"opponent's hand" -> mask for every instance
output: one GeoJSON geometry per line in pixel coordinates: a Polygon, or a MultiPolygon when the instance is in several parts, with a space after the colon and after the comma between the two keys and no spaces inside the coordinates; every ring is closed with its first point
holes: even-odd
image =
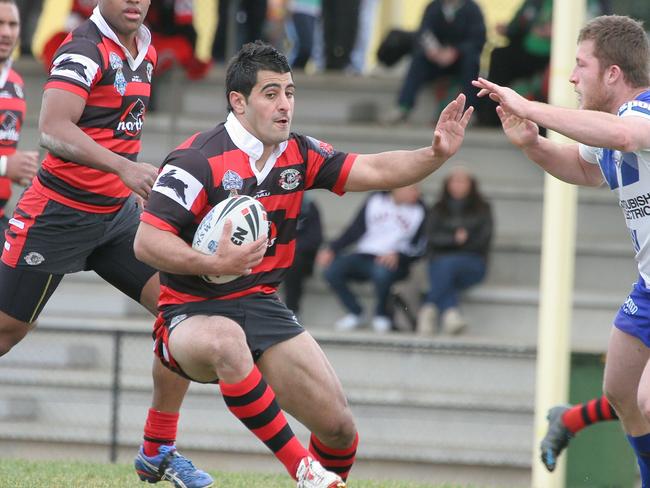
{"type": "Polygon", "coordinates": [[[158,174],[158,168],[150,164],[141,162],[135,163],[130,161],[122,167],[118,174],[120,178],[128,188],[141,197],[146,200],[148,198],[154,183],[158,174]]]}
{"type": "Polygon", "coordinates": [[[503,108],[505,112],[516,115],[522,118],[527,118],[527,110],[531,102],[510,88],[501,86],[479,77],[478,80],[471,81],[475,87],[479,88],[478,97],[490,96],[488,97],[497,103],[503,108]]]}
{"type": "Polygon", "coordinates": [[[7,157],[7,167],[6,176],[14,182],[26,187],[36,174],[38,170],[38,152],[34,151],[16,151],[15,153],[7,157]]]}
{"type": "Polygon", "coordinates": [[[507,112],[501,106],[497,106],[496,110],[502,124],[503,130],[506,136],[512,144],[522,149],[537,143],[539,136],[539,127],[533,122],[529,120],[507,112]]]}
{"type": "Polygon", "coordinates": [[[259,237],[256,241],[244,244],[240,246],[236,245],[230,240],[232,233],[232,221],[226,218],[215,256],[214,263],[216,268],[215,271],[207,270],[206,274],[233,275],[249,275],[254,267],[260,264],[267,250],[267,236],[265,235],[259,237]]]}
{"type": "Polygon", "coordinates": [[[473,112],[474,108],[471,106],[465,109],[466,96],[461,93],[458,97],[446,106],[443,110],[440,115],[434,131],[432,146],[434,153],[434,157],[446,160],[453,156],[458,150],[464,138],[466,128],[473,112]]]}

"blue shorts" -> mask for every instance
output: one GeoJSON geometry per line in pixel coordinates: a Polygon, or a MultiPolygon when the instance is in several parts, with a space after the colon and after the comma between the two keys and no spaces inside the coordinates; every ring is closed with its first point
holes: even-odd
{"type": "Polygon", "coordinates": [[[614,326],[620,330],[641,340],[646,347],[650,348],[650,290],[646,288],[646,283],[640,276],[638,282],[634,284],[631,292],[619,310],[614,320],[614,326]]]}

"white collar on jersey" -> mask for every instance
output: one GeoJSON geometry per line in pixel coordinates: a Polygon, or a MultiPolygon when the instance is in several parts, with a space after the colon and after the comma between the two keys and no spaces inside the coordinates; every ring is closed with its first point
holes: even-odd
{"type": "Polygon", "coordinates": [[[99,6],[97,6],[93,11],[90,20],[96,24],[102,34],[112,40],[121,47],[125,55],[131,69],[135,70],[139,67],[147,53],[149,47],[151,43],[151,34],[148,28],[144,25],[140,26],[136,35],[136,43],[138,50],[138,56],[134,59],[130,52],[120,41],[115,33],[100,13],[99,6]]]}
{"type": "Polygon", "coordinates": [[[233,112],[230,112],[226,120],[225,125],[226,130],[232,141],[238,148],[249,156],[249,163],[259,185],[266,178],[272,169],[276,161],[283,153],[287,149],[288,141],[284,141],[278,145],[268,158],[262,170],[258,170],[255,163],[260,159],[263,153],[263,143],[244,128],[233,112]]]}
{"type": "Polygon", "coordinates": [[[4,87],[6,83],[13,63],[13,59],[9,57],[0,70],[0,89],[4,88],[4,87]]]}

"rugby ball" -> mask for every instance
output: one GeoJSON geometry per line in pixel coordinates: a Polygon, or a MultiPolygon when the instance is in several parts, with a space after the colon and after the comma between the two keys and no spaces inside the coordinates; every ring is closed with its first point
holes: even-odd
{"type": "MultiPolygon", "coordinates": [[[[223,226],[228,218],[232,223],[232,233],[229,239],[232,243],[239,246],[256,240],[262,235],[268,235],[269,228],[266,211],[259,201],[249,196],[243,195],[237,195],[225,199],[211,209],[202,220],[195,233],[191,247],[205,254],[214,254],[217,250],[218,244],[223,232],[223,226]]],[[[239,277],[236,275],[202,275],[203,279],[210,283],[218,284],[227,283],[239,277]]]]}

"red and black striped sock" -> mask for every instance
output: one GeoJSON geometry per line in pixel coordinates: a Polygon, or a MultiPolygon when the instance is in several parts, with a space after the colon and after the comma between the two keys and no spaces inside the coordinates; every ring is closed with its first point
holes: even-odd
{"type": "Polygon", "coordinates": [[[290,475],[295,478],[297,467],[301,460],[309,454],[295,436],[276,400],[274,392],[264,380],[257,366],[253,366],[252,370],[246,378],[240,382],[235,384],[220,383],[221,391],[226,404],[231,412],[274,453],[276,457],[285,467],[290,475]]]}
{"type": "Polygon", "coordinates": [[[161,445],[174,445],[176,437],[179,413],[173,413],[163,412],[150,408],[148,414],[144,429],[144,439],[143,446],[144,454],[149,457],[156,456],[161,445]]]}
{"type": "Polygon", "coordinates": [[[321,463],[323,467],[329,471],[336,473],[345,481],[347,478],[355,460],[356,452],[359,440],[358,432],[352,445],[344,449],[337,449],[329,447],[322,443],[313,433],[310,438],[310,443],[309,450],[313,457],[321,463]]]}
{"type": "Polygon", "coordinates": [[[562,420],[567,429],[574,434],[578,432],[587,426],[597,422],[613,420],[617,420],[618,416],[613,408],[604,395],[591,400],[582,404],[578,404],[572,407],[563,414],[562,420]]]}

